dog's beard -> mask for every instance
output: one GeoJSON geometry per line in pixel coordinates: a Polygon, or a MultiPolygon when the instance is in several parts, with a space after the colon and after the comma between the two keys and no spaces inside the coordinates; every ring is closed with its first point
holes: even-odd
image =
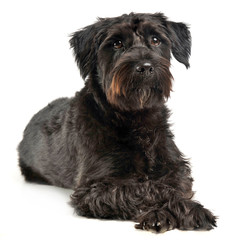
{"type": "Polygon", "coordinates": [[[139,101],[140,108],[143,108],[145,104],[149,99],[151,95],[151,88],[146,88],[148,89],[138,89],[136,90],[137,92],[138,97],[139,101]]]}
{"type": "Polygon", "coordinates": [[[116,68],[115,68],[112,75],[113,75],[110,87],[109,88],[107,94],[108,100],[110,100],[110,102],[115,102],[117,97],[122,95],[125,97],[127,97],[127,89],[128,89],[130,84],[132,81],[132,72],[128,65],[126,64],[123,65],[116,68]]]}
{"type": "Polygon", "coordinates": [[[110,85],[107,89],[106,94],[108,101],[113,105],[121,109],[142,109],[154,103],[150,102],[156,100],[156,94],[157,96],[157,100],[164,97],[169,98],[172,85],[172,76],[169,70],[170,63],[167,59],[161,58],[160,63],[156,64],[155,71],[154,75],[145,77],[133,71],[133,63],[129,62],[123,62],[118,65],[114,69],[111,75],[112,76],[110,85]]]}

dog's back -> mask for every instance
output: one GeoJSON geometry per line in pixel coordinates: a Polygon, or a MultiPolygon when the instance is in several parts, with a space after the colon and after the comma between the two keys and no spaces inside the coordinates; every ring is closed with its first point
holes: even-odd
{"type": "Polygon", "coordinates": [[[64,187],[72,187],[73,180],[72,176],[66,176],[60,180],[60,176],[66,175],[66,169],[71,166],[64,166],[64,161],[61,160],[64,159],[69,158],[67,146],[63,143],[63,139],[65,139],[66,131],[64,122],[67,121],[68,112],[70,108],[70,103],[71,99],[65,98],[61,98],[52,102],[36,114],[33,117],[27,126],[24,132],[24,137],[18,148],[19,152],[19,163],[22,173],[25,177],[26,180],[35,182],[52,184],[64,187]],[[64,182],[60,181],[65,178],[64,182]]]}

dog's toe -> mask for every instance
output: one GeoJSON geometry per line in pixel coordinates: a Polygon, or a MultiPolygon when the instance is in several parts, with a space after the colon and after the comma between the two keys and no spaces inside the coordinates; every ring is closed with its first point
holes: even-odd
{"type": "Polygon", "coordinates": [[[162,233],[166,231],[171,230],[176,227],[174,223],[175,221],[170,213],[165,210],[156,210],[145,213],[143,213],[138,219],[139,224],[136,224],[135,227],[137,229],[145,230],[149,230],[158,233],[162,233]]]}

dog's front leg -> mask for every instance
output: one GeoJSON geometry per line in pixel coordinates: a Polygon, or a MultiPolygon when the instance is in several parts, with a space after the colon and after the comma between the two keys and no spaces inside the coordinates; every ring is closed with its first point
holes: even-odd
{"type": "Polygon", "coordinates": [[[102,181],[91,183],[85,184],[76,188],[75,192],[71,196],[71,203],[75,210],[78,215],[96,218],[113,219],[135,219],[140,210],[140,208],[143,203],[141,188],[139,184],[135,183],[128,183],[122,183],[121,180],[115,180],[111,181],[107,180],[100,180],[102,181]]]}
{"type": "MultiPolygon", "coordinates": [[[[216,226],[216,218],[209,210],[205,208],[199,203],[191,199],[193,195],[192,188],[192,179],[190,175],[190,170],[188,162],[183,158],[181,153],[176,146],[172,139],[167,139],[167,144],[166,146],[167,152],[162,151],[165,155],[162,154],[162,163],[166,159],[168,160],[166,166],[169,167],[169,171],[165,171],[164,177],[160,177],[156,182],[154,190],[160,193],[156,199],[157,204],[141,214],[138,218],[136,228],[141,229],[152,230],[160,232],[176,228],[183,230],[209,230],[216,226]]],[[[158,175],[157,171],[155,173],[155,179],[158,175]]],[[[162,170],[164,170],[164,164],[162,165],[162,170]]]]}
{"type": "MultiPolygon", "coordinates": [[[[94,181],[94,183],[89,183],[79,186],[71,196],[71,203],[78,215],[97,218],[114,219],[127,219],[139,222],[139,218],[152,210],[153,213],[156,209],[160,209],[164,200],[170,198],[175,190],[157,181],[149,180],[142,181],[142,180],[132,178],[130,179],[110,179],[98,181],[94,181]],[[163,197],[162,192],[165,192],[163,197]]],[[[169,213],[168,216],[172,218],[172,224],[173,222],[173,216],[171,217],[169,213]]]]}

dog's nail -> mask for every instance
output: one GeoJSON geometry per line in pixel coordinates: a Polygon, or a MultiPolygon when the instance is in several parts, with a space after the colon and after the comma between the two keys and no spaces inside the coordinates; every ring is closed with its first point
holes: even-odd
{"type": "Polygon", "coordinates": [[[141,224],[135,224],[135,228],[138,229],[144,230],[143,229],[143,228],[141,224]]]}
{"type": "Polygon", "coordinates": [[[74,199],[78,198],[73,194],[72,195],[71,193],[70,198],[74,199]]]}
{"type": "Polygon", "coordinates": [[[161,224],[162,223],[158,222],[157,221],[156,226],[160,226],[161,224]]]}

